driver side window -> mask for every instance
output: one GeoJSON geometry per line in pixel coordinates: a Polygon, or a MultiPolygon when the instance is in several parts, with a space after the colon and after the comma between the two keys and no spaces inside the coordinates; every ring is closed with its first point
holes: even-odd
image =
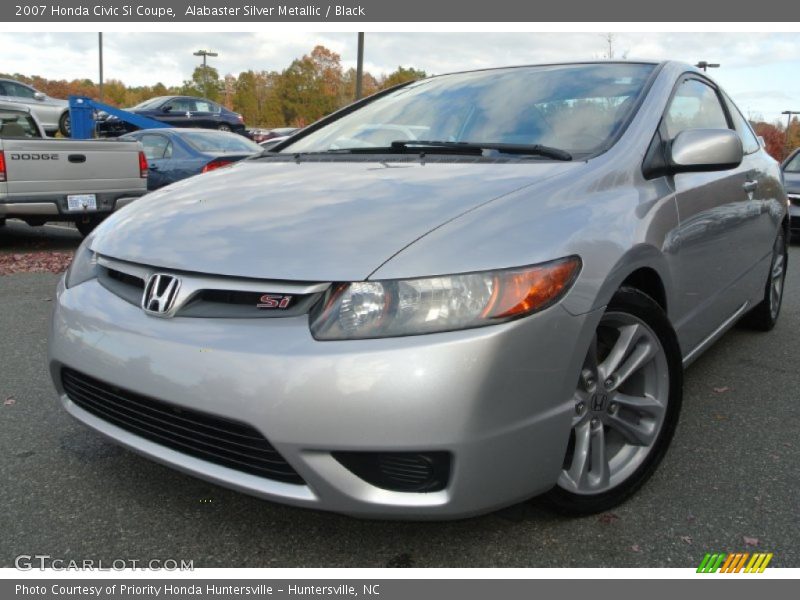
{"type": "Polygon", "coordinates": [[[669,139],[673,139],[682,131],[689,129],[729,129],[727,119],[716,92],[708,85],[696,79],[686,79],[678,88],[665,115],[664,122],[669,139]]]}
{"type": "Polygon", "coordinates": [[[35,94],[34,90],[25,86],[14,83],[5,82],[5,86],[8,95],[29,99],[33,99],[35,94]]]}

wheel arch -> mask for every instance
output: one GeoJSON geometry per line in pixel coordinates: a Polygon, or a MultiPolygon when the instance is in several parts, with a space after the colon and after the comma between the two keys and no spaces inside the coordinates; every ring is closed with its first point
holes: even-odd
{"type": "Polygon", "coordinates": [[[609,303],[616,292],[623,287],[632,287],[651,297],[664,311],[668,316],[673,305],[673,291],[672,279],[666,257],[654,245],[642,244],[633,248],[619,259],[600,287],[593,305],[593,309],[601,308],[609,303]]]}

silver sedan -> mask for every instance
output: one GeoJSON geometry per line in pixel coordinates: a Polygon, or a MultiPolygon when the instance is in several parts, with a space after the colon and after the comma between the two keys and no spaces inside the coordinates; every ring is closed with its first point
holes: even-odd
{"type": "Polygon", "coordinates": [[[70,131],[69,102],[65,100],[53,98],[24,83],[8,79],[0,79],[0,101],[11,102],[27,106],[42,124],[49,136],[59,132],[68,138],[70,131]]]}
{"type": "Polygon", "coordinates": [[[670,445],[681,407],[683,369],[740,319],[768,331],[778,319],[786,269],[787,200],[778,170],[731,99],[705,74],[679,63],[605,62],[494,69],[432,77],[379,93],[322,120],[258,157],[165,187],[113,215],[85,240],[58,289],[49,342],[50,370],[63,408],[85,424],[147,457],[211,481],[274,501],[368,517],[455,518],[486,512],[542,494],[555,509],[575,514],[603,511],[623,501],[650,477],[670,445]]]}

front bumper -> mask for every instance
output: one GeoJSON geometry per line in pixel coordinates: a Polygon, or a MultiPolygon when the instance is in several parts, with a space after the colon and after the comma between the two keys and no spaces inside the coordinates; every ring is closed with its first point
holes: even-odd
{"type": "Polygon", "coordinates": [[[79,221],[87,217],[98,215],[105,215],[122,208],[147,193],[147,189],[116,192],[96,192],[97,210],[85,211],[68,211],[66,194],[46,194],[29,197],[16,197],[12,199],[0,200],[0,217],[17,218],[42,218],[46,220],[65,221],[79,221]]]}
{"type": "Polygon", "coordinates": [[[307,317],[259,319],[154,318],[107,291],[95,279],[67,290],[60,282],[50,331],[49,362],[54,384],[67,411],[99,432],[148,457],[216,483],[271,500],[360,516],[406,518],[457,518],[490,511],[544,492],[555,484],[566,449],[573,407],[572,397],[587,346],[601,311],[573,317],[558,305],[533,316],[510,323],[466,331],[401,338],[335,342],[316,342],[309,333],[307,317]],[[250,424],[262,434],[302,477],[306,485],[283,483],[208,462],[136,436],[80,408],[67,397],[61,384],[61,368],[65,366],[111,384],[173,404],[250,424]],[[425,493],[389,491],[366,483],[332,457],[332,451],[447,451],[453,458],[449,481],[444,490],[425,493]]]}

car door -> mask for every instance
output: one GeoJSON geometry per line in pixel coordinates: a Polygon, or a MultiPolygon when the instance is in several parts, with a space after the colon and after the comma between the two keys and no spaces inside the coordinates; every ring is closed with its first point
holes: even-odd
{"type": "MultiPolygon", "coordinates": [[[[778,228],[782,215],[782,207],[777,199],[779,195],[776,189],[780,184],[770,172],[774,172],[774,162],[765,152],[747,121],[730,98],[723,93],[723,97],[736,130],[742,139],[744,155],[742,167],[745,171],[746,180],[744,186],[748,208],[748,222],[750,226],[741,239],[740,253],[744,269],[749,272],[756,268],[759,262],[763,262],[764,257],[771,255],[778,228]]],[[[760,292],[764,282],[760,273],[756,273],[752,283],[757,289],[755,293],[760,292]]]]}
{"type": "MultiPolygon", "coordinates": [[[[36,108],[34,98],[35,93],[31,88],[29,93],[23,93],[30,89],[18,85],[16,82],[5,80],[0,83],[0,98],[7,101],[21,104],[32,109],[36,108]]],[[[37,117],[41,121],[40,117],[37,113],[37,117]]]]}
{"type": "Polygon", "coordinates": [[[165,135],[154,133],[145,133],[132,136],[141,141],[148,164],[148,183],[147,188],[151,191],[172,183],[174,180],[172,172],[174,166],[172,163],[173,146],[171,140],[165,135]]]}
{"type": "MultiPolygon", "coordinates": [[[[735,314],[743,310],[748,295],[741,285],[743,276],[753,264],[752,243],[749,239],[753,232],[754,218],[751,190],[752,165],[745,160],[739,167],[727,170],[680,173],[671,177],[674,188],[679,224],[671,249],[677,291],[674,310],[677,319],[676,326],[684,353],[691,351],[735,314]]],[[[681,131],[691,129],[734,129],[732,121],[716,87],[709,81],[695,74],[687,74],[676,86],[661,123],[661,133],[669,145],[681,131]]]]}
{"type": "Polygon", "coordinates": [[[196,110],[195,100],[187,98],[173,98],[161,106],[161,113],[158,119],[176,127],[189,127],[194,126],[194,114],[196,110]]]}
{"type": "Polygon", "coordinates": [[[194,126],[213,129],[217,127],[218,120],[215,116],[214,108],[214,104],[204,99],[199,99],[195,101],[195,111],[193,115],[194,126]]]}

